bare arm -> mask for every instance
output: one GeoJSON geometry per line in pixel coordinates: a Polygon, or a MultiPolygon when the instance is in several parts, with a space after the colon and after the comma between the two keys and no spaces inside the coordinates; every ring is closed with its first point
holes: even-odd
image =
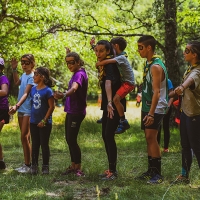
{"type": "Polygon", "coordinates": [[[6,96],[8,93],[8,85],[6,84],[2,84],[1,87],[0,93],[0,97],[6,96]]]}
{"type": "Polygon", "coordinates": [[[18,75],[17,70],[18,61],[16,59],[12,59],[11,62],[11,66],[13,70],[13,77],[15,85],[20,85],[21,83],[21,82],[18,75]]]}
{"type": "Polygon", "coordinates": [[[31,90],[32,86],[33,85],[28,84],[26,87],[23,95],[16,105],[11,107],[9,111],[9,114],[14,114],[18,108],[22,105],[28,96],[31,90]]]}
{"type": "Polygon", "coordinates": [[[48,121],[47,120],[53,112],[55,108],[55,101],[53,96],[49,98],[48,101],[49,108],[43,120],[45,121],[43,122],[44,121],[39,122],[37,126],[40,127],[42,127],[46,125],[44,124],[48,121]]]}
{"type": "Polygon", "coordinates": [[[112,119],[114,115],[113,111],[114,109],[112,106],[112,89],[111,84],[112,84],[111,80],[106,80],[105,84],[105,88],[108,102],[107,109],[108,113],[108,117],[112,119]]]}
{"type": "Polygon", "coordinates": [[[73,82],[72,87],[65,93],[59,92],[59,91],[54,93],[54,97],[55,99],[59,99],[64,98],[65,95],[67,97],[70,96],[75,92],[77,91],[75,90],[77,90],[79,86],[77,82],[73,82]]]}
{"type": "Polygon", "coordinates": [[[192,78],[188,78],[186,81],[175,89],[175,93],[178,95],[181,95],[185,89],[192,85],[193,83],[194,85],[194,80],[192,78]]]}
{"type": "Polygon", "coordinates": [[[116,60],[114,59],[105,59],[107,60],[99,61],[96,63],[97,68],[98,66],[102,66],[112,63],[116,63],[116,60]]]}

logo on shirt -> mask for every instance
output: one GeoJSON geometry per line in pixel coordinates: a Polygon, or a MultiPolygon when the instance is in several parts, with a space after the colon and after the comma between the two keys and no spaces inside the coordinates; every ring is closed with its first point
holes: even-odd
{"type": "Polygon", "coordinates": [[[33,99],[33,103],[34,109],[39,109],[41,106],[41,102],[40,95],[41,94],[38,93],[34,94],[33,99]]]}

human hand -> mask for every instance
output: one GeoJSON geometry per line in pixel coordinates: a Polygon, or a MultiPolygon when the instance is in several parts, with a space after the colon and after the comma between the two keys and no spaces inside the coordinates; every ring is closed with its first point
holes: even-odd
{"type": "Polygon", "coordinates": [[[114,115],[114,111],[113,113],[114,109],[112,105],[112,102],[109,102],[107,106],[108,117],[112,119],[114,115]]]}
{"type": "Polygon", "coordinates": [[[65,47],[66,51],[66,54],[70,53],[71,51],[69,47],[65,47]]]}
{"type": "Polygon", "coordinates": [[[60,99],[64,97],[64,94],[63,93],[59,91],[55,91],[53,95],[55,99],[60,99]]]}
{"type": "Polygon", "coordinates": [[[11,66],[13,70],[16,70],[17,66],[18,66],[18,62],[16,58],[12,58],[11,62],[11,66]]]}
{"type": "Polygon", "coordinates": [[[149,126],[153,124],[154,122],[154,117],[149,115],[147,115],[143,118],[144,124],[145,126],[149,126]]]}
{"type": "Polygon", "coordinates": [[[15,114],[15,113],[17,110],[17,106],[15,105],[16,106],[11,106],[11,108],[9,110],[8,114],[11,115],[15,114]]]}
{"type": "Polygon", "coordinates": [[[183,93],[184,89],[184,87],[180,85],[180,86],[177,87],[174,91],[177,95],[181,95],[183,93]]]}
{"type": "Polygon", "coordinates": [[[41,128],[45,127],[45,123],[42,121],[38,123],[37,127],[41,128]]]}

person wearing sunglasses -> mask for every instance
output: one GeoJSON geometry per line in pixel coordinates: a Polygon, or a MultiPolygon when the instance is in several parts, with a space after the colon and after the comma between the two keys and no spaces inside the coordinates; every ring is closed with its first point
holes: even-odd
{"type": "Polygon", "coordinates": [[[192,153],[191,149],[192,149],[198,162],[198,166],[200,167],[200,41],[192,41],[187,44],[183,54],[185,61],[189,63],[189,65],[183,76],[182,83],[175,89],[174,94],[182,96],[181,101],[180,127],[180,132],[182,152],[182,168],[181,175],[177,176],[176,183],[180,183],[189,184],[190,182],[189,178],[189,174],[192,162],[192,153]]]}
{"type": "Polygon", "coordinates": [[[142,130],[144,130],[147,147],[148,166],[148,170],[139,176],[134,179],[139,180],[143,180],[150,184],[159,184],[163,182],[163,177],[161,174],[161,157],[160,148],[157,139],[158,132],[159,128],[167,109],[168,105],[168,76],[167,71],[165,66],[161,60],[158,55],[155,55],[155,51],[156,41],[154,37],[150,35],[145,35],[140,37],[138,41],[138,51],[141,57],[147,59],[146,64],[144,67],[143,77],[142,92],[142,109],[141,126],[142,130]]]}
{"type": "Polygon", "coordinates": [[[33,71],[35,64],[35,59],[33,55],[31,54],[26,54],[21,57],[21,65],[24,73],[19,77],[17,69],[18,63],[17,59],[12,59],[11,64],[13,72],[13,77],[15,85],[20,86],[18,96],[18,100],[17,104],[11,107],[9,111],[10,116],[11,115],[15,114],[16,110],[18,113],[18,121],[21,133],[21,140],[23,149],[24,157],[24,163],[21,167],[14,169],[17,171],[21,173],[28,173],[30,169],[31,163],[31,156],[30,135],[30,125],[29,120],[30,122],[31,106],[31,100],[30,93],[31,89],[34,84],[33,75],[34,75],[33,71]]]}
{"type": "Polygon", "coordinates": [[[69,82],[68,86],[68,90],[64,93],[58,91],[54,93],[54,99],[62,99],[66,97],[65,105],[64,110],[67,114],[66,113],[65,126],[65,138],[68,145],[70,154],[71,164],[62,174],[63,175],[74,174],[79,177],[84,177],[85,175],[81,168],[81,150],[79,146],[77,141],[80,128],[81,124],[84,119],[86,115],[86,108],[87,104],[86,104],[88,84],[88,77],[86,72],[84,68],[83,69],[84,62],[76,52],[71,52],[67,51],[67,54],[65,60],[68,68],[71,73],[72,71],[72,76],[69,82]]]}

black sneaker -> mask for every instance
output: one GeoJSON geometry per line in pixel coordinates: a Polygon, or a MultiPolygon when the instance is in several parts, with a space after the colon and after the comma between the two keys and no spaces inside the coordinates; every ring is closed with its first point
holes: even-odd
{"type": "Polygon", "coordinates": [[[179,175],[173,183],[174,184],[189,184],[190,182],[189,178],[185,177],[187,176],[179,175]]]}
{"type": "Polygon", "coordinates": [[[99,125],[100,124],[102,123],[102,118],[96,121],[99,125]]]}
{"type": "Polygon", "coordinates": [[[107,175],[108,176],[106,176],[100,179],[106,181],[107,181],[116,179],[118,175],[117,172],[111,172],[109,171],[107,175]]]}
{"type": "Polygon", "coordinates": [[[30,170],[29,169],[30,174],[35,175],[39,174],[38,173],[38,166],[36,165],[31,165],[30,170]]]}
{"type": "Polygon", "coordinates": [[[100,179],[107,176],[109,174],[109,170],[110,169],[106,170],[101,174],[98,175],[100,179]]]}
{"type": "Polygon", "coordinates": [[[49,174],[49,165],[42,165],[42,174],[49,174]]]}
{"type": "Polygon", "coordinates": [[[160,174],[156,174],[148,181],[146,182],[149,184],[161,184],[163,181],[163,176],[159,175],[160,174]]]}
{"type": "Polygon", "coordinates": [[[147,181],[151,179],[154,175],[152,172],[148,171],[141,174],[141,175],[134,178],[136,180],[147,181]]]}
{"type": "Polygon", "coordinates": [[[6,169],[6,166],[4,161],[0,161],[0,170],[6,169]]]}
{"type": "Polygon", "coordinates": [[[128,129],[130,128],[130,126],[127,120],[126,119],[122,121],[121,120],[116,131],[115,130],[115,134],[120,134],[124,132],[128,129]]]}

